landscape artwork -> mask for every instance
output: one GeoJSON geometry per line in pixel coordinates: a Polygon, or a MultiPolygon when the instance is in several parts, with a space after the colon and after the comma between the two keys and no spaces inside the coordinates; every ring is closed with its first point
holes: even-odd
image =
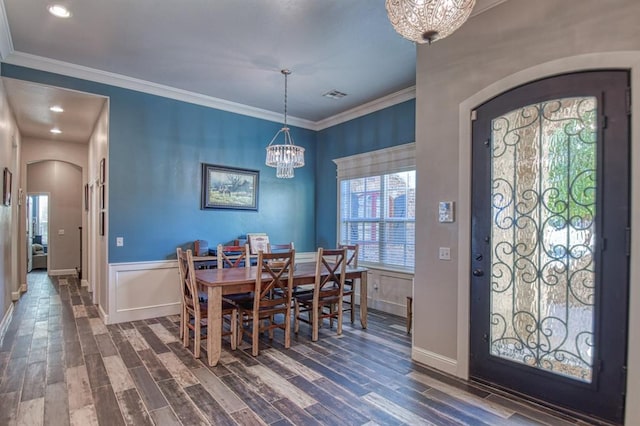
{"type": "Polygon", "coordinates": [[[258,193],[259,171],[202,163],[202,209],[229,209],[252,210],[257,211],[258,207],[258,193]]]}

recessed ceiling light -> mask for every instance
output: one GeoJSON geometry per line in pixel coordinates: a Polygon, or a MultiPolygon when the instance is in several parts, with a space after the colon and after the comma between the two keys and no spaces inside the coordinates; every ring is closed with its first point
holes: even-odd
{"type": "Polygon", "coordinates": [[[59,113],[64,111],[64,110],[61,106],[57,105],[53,105],[55,106],[49,107],[50,111],[54,112],[58,112],[59,113]]]}
{"type": "Polygon", "coordinates": [[[49,131],[52,133],[57,134],[61,134],[62,132],[59,128],[55,127],[57,128],[53,128],[49,131]]]}
{"type": "Polygon", "coordinates": [[[69,18],[71,15],[70,11],[64,6],[56,4],[55,4],[48,6],[48,11],[53,15],[60,18],[69,18]]]}

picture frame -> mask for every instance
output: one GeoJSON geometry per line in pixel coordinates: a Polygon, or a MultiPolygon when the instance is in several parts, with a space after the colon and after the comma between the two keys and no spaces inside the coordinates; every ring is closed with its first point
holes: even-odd
{"type": "Polygon", "coordinates": [[[11,206],[11,201],[12,175],[11,171],[5,166],[3,173],[3,205],[7,206],[11,206]]]}
{"type": "Polygon", "coordinates": [[[106,159],[102,158],[100,162],[99,169],[99,183],[100,185],[104,185],[106,181],[106,159]]]}
{"type": "Polygon", "coordinates": [[[232,167],[202,163],[201,209],[224,209],[245,210],[258,211],[259,182],[259,171],[255,170],[232,167]]]}
{"type": "Polygon", "coordinates": [[[258,255],[260,250],[266,252],[269,244],[269,236],[265,233],[247,233],[247,239],[250,249],[250,255],[258,255]]]}

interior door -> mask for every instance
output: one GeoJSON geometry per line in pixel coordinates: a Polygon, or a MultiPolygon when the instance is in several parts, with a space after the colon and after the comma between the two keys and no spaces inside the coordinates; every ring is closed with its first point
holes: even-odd
{"type": "Polygon", "coordinates": [[[625,71],[598,71],[564,75],[533,82],[496,97],[478,108],[473,126],[473,167],[470,373],[473,379],[491,383],[557,405],[616,422],[623,421],[626,371],[629,241],[629,74],[625,71]]]}

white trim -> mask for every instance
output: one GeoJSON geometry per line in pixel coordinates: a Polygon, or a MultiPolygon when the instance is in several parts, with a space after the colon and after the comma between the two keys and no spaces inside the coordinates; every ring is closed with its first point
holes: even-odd
{"type": "Polygon", "coordinates": [[[314,130],[319,131],[363,116],[404,102],[416,98],[416,87],[412,86],[407,88],[359,106],[341,113],[314,123],[314,130]]]}
{"type": "Polygon", "coordinates": [[[455,376],[458,369],[456,360],[441,355],[424,349],[413,346],[411,356],[412,360],[455,376]]]}
{"type": "MultiPolygon", "coordinates": [[[[631,70],[631,81],[632,99],[640,99],[640,51],[622,51],[593,53],[563,58],[545,63],[526,69],[502,79],[487,87],[463,101],[459,107],[459,192],[458,283],[457,330],[457,370],[453,373],[464,379],[468,379],[469,369],[469,329],[470,255],[469,251],[471,235],[470,223],[471,211],[471,123],[469,119],[471,111],[477,106],[490,99],[513,88],[534,80],[555,75],[577,71],[618,68],[631,70]]],[[[640,224],[640,198],[637,191],[631,191],[631,221],[632,225],[629,285],[628,371],[626,397],[625,424],[637,424],[640,419],[640,405],[636,403],[640,398],[640,224]]],[[[633,102],[631,120],[631,184],[634,188],[640,181],[640,139],[640,102],[633,102]]]]}
{"type": "Polygon", "coordinates": [[[49,276],[53,276],[72,275],[76,275],[77,273],[76,269],[58,269],[56,270],[49,270],[48,273],[49,276]]]}
{"type": "Polygon", "coordinates": [[[11,36],[10,29],[8,22],[4,1],[0,1],[0,59],[6,58],[14,51],[13,44],[11,36]]]}
{"type": "MultiPolygon", "coordinates": [[[[21,52],[13,52],[3,61],[6,63],[59,74],[76,78],[128,89],[159,96],[239,114],[275,122],[282,123],[282,114],[233,102],[218,98],[143,80],[126,76],[70,63],[21,52]]],[[[315,130],[315,123],[309,120],[288,116],[288,124],[307,129],[315,130]]]]}
{"type": "MultiPolygon", "coordinates": [[[[4,58],[3,63],[30,68],[123,88],[230,112],[265,120],[280,123],[283,117],[280,112],[274,112],[237,103],[177,88],[83,66],[30,54],[15,51],[11,48],[6,55],[2,55],[3,43],[0,24],[0,55],[4,58]]],[[[288,121],[290,125],[315,131],[322,130],[415,98],[416,94],[416,87],[412,86],[320,121],[314,122],[310,120],[288,116],[288,121]]]]}
{"type": "Polygon", "coordinates": [[[109,319],[109,315],[104,312],[103,307],[102,305],[98,305],[98,310],[100,317],[103,321],[105,325],[106,325],[110,324],[109,319]]]}
{"type": "Polygon", "coordinates": [[[415,149],[415,142],[405,144],[335,159],[333,161],[337,166],[337,172],[338,180],[343,179],[350,179],[380,174],[386,174],[408,170],[416,168],[415,149]]]}
{"type": "Polygon", "coordinates": [[[20,287],[21,294],[22,293],[23,293],[27,291],[27,286],[26,284],[22,284],[20,287]]]}
{"type": "Polygon", "coordinates": [[[15,304],[11,303],[8,308],[1,322],[0,323],[0,346],[2,346],[3,340],[5,336],[7,330],[11,322],[13,313],[14,311],[14,305],[15,304]]]}
{"type": "Polygon", "coordinates": [[[11,296],[12,302],[15,302],[19,300],[21,293],[20,291],[13,291],[15,292],[11,292],[11,296]]]}
{"type": "Polygon", "coordinates": [[[81,287],[89,287],[89,285],[88,280],[84,279],[82,279],[81,282],[81,287]]]}

